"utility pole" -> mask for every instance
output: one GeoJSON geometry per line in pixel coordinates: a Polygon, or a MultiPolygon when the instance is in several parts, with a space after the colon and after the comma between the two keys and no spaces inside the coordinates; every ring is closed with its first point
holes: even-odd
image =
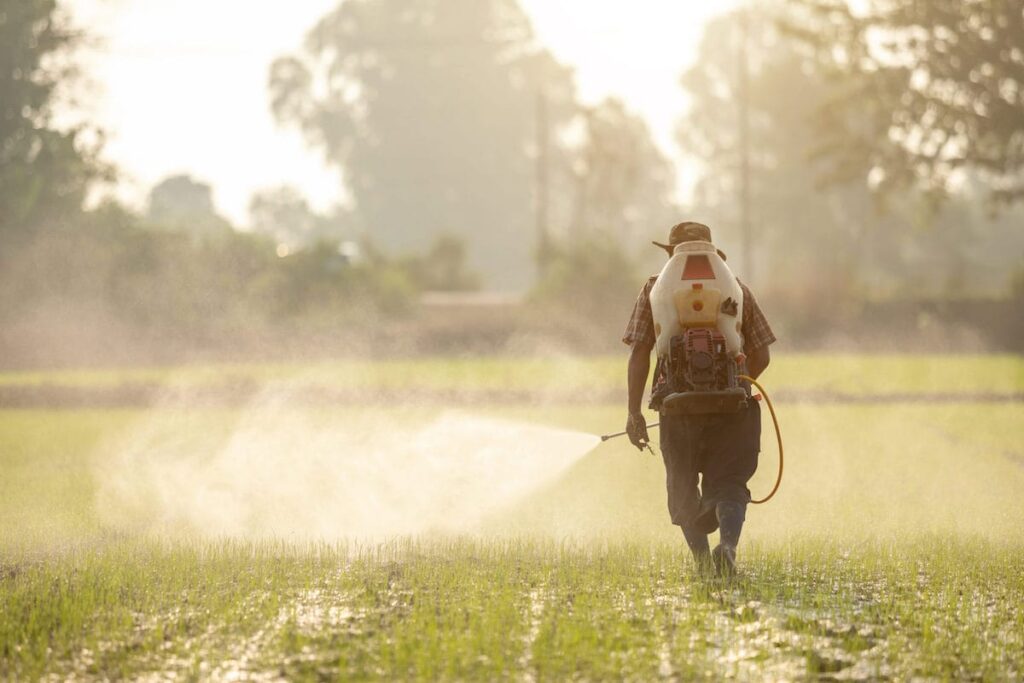
{"type": "Polygon", "coordinates": [[[750,37],[748,3],[744,0],[738,10],[738,19],[739,29],[737,90],[738,98],[738,142],[740,158],[739,180],[740,228],[742,244],[742,263],[745,273],[744,277],[749,281],[754,280],[753,250],[752,245],[750,179],[750,132],[749,109],[749,77],[748,44],[750,37]]]}
{"type": "Polygon", "coordinates": [[[547,95],[542,85],[537,91],[535,117],[535,142],[536,148],[535,171],[535,207],[536,253],[538,274],[541,278],[546,274],[551,254],[551,248],[549,230],[549,184],[550,144],[548,104],[547,95]]]}

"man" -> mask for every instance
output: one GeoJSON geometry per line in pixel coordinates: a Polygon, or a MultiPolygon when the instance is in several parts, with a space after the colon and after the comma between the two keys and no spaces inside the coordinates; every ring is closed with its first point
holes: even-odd
{"type": "MultiPolygon", "coordinates": [[[[679,526],[699,568],[713,564],[718,575],[728,575],[735,571],[736,552],[750,495],[747,483],[756,470],[760,446],[760,409],[757,401],[748,400],[745,408],[734,414],[689,416],[661,414],[660,444],[666,471],[668,506],[672,523],[679,526]],[[716,528],[720,529],[720,543],[712,552],[707,538],[716,528]],[[703,476],[698,488],[698,475],[703,476]]],[[[650,355],[656,339],[649,294],[658,276],[652,276],[640,292],[622,340],[632,347],[628,367],[628,415],[626,430],[631,442],[641,450],[649,443],[645,418],[641,411],[641,403],[650,367],[650,355]]],[[[769,347],[776,339],[762,311],[748,288],[740,282],[743,293],[742,333],[746,367],[744,373],[756,379],[770,363],[769,347]]],[[[670,257],[678,244],[689,241],[712,242],[710,227],[699,223],[683,222],[671,228],[668,244],[653,243],[667,251],[670,257]]],[[[666,381],[664,364],[658,362],[651,391],[666,381]]]]}

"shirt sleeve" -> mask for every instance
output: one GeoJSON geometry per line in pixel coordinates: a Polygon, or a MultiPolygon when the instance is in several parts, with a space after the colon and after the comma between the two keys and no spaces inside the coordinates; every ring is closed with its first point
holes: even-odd
{"type": "Polygon", "coordinates": [[[748,355],[757,350],[764,348],[777,341],[775,336],[763,312],[752,293],[742,282],[741,287],[743,291],[743,311],[742,332],[744,340],[744,353],[748,355]]]}
{"type": "Polygon", "coordinates": [[[637,298],[622,338],[623,343],[632,346],[639,343],[652,348],[656,341],[654,328],[653,317],[650,301],[650,292],[657,277],[651,277],[643,287],[637,298]]]}

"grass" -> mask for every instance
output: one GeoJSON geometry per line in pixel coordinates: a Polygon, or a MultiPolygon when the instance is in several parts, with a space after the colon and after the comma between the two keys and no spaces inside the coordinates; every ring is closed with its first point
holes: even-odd
{"type": "MultiPolygon", "coordinates": [[[[701,579],[689,570],[678,533],[666,520],[661,462],[621,441],[602,444],[553,482],[485,518],[474,533],[457,537],[434,534],[371,541],[209,537],[195,533],[143,533],[103,515],[102,473],[110,471],[119,438],[164,417],[184,451],[202,459],[232,436],[244,410],[0,410],[0,679],[240,678],[333,679],[703,679],[902,678],[1014,680],[1024,676],[1024,426],[1019,403],[965,401],[957,404],[780,404],[787,451],[787,474],[777,501],[750,509],[741,550],[741,576],[734,582],[701,579]]],[[[819,363],[848,391],[924,391],[939,378],[985,367],[992,386],[974,379],[955,382],[957,392],[1021,391],[1020,360],[1002,358],[906,359],[910,368],[879,358],[822,358],[781,359],[766,375],[768,386],[796,386],[787,373],[819,363]]],[[[484,414],[598,433],[620,428],[622,407],[545,404],[479,408],[484,414]]],[[[334,425],[375,435],[405,421],[428,421],[439,408],[422,406],[386,411],[369,407],[302,409],[314,431],[334,425]]],[[[508,369],[465,360],[466,377],[444,377],[442,360],[406,367],[417,380],[487,387],[508,369]]],[[[761,468],[750,486],[756,496],[769,488],[775,472],[775,449],[766,430],[761,468]]],[[[386,376],[396,365],[372,370],[386,376]]]]}
{"type": "Polygon", "coordinates": [[[152,673],[189,678],[280,676],[290,680],[322,680],[326,678],[479,679],[532,676],[538,679],[794,678],[842,672],[856,678],[1016,679],[1024,668],[1024,564],[1019,548],[973,539],[952,543],[925,537],[906,544],[863,544],[847,550],[806,540],[773,549],[754,544],[747,552],[747,572],[736,582],[703,581],[682,570],[677,546],[626,542],[579,545],[531,540],[426,539],[397,541],[369,547],[259,543],[166,544],[110,538],[103,546],[69,552],[5,580],[0,631],[3,677],[136,677],[152,673]]]}

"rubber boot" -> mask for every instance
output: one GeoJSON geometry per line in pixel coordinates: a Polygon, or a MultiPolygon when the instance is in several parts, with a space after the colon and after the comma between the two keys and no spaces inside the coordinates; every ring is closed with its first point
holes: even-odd
{"type": "Polygon", "coordinates": [[[706,534],[693,527],[682,527],[685,540],[693,556],[698,572],[703,574],[711,565],[711,553],[708,538],[706,534]]]}
{"type": "Polygon", "coordinates": [[[720,542],[712,552],[712,558],[716,573],[722,577],[728,577],[735,574],[736,553],[745,517],[746,504],[742,503],[722,501],[716,505],[716,515],[719,522],[720,542]]]}

